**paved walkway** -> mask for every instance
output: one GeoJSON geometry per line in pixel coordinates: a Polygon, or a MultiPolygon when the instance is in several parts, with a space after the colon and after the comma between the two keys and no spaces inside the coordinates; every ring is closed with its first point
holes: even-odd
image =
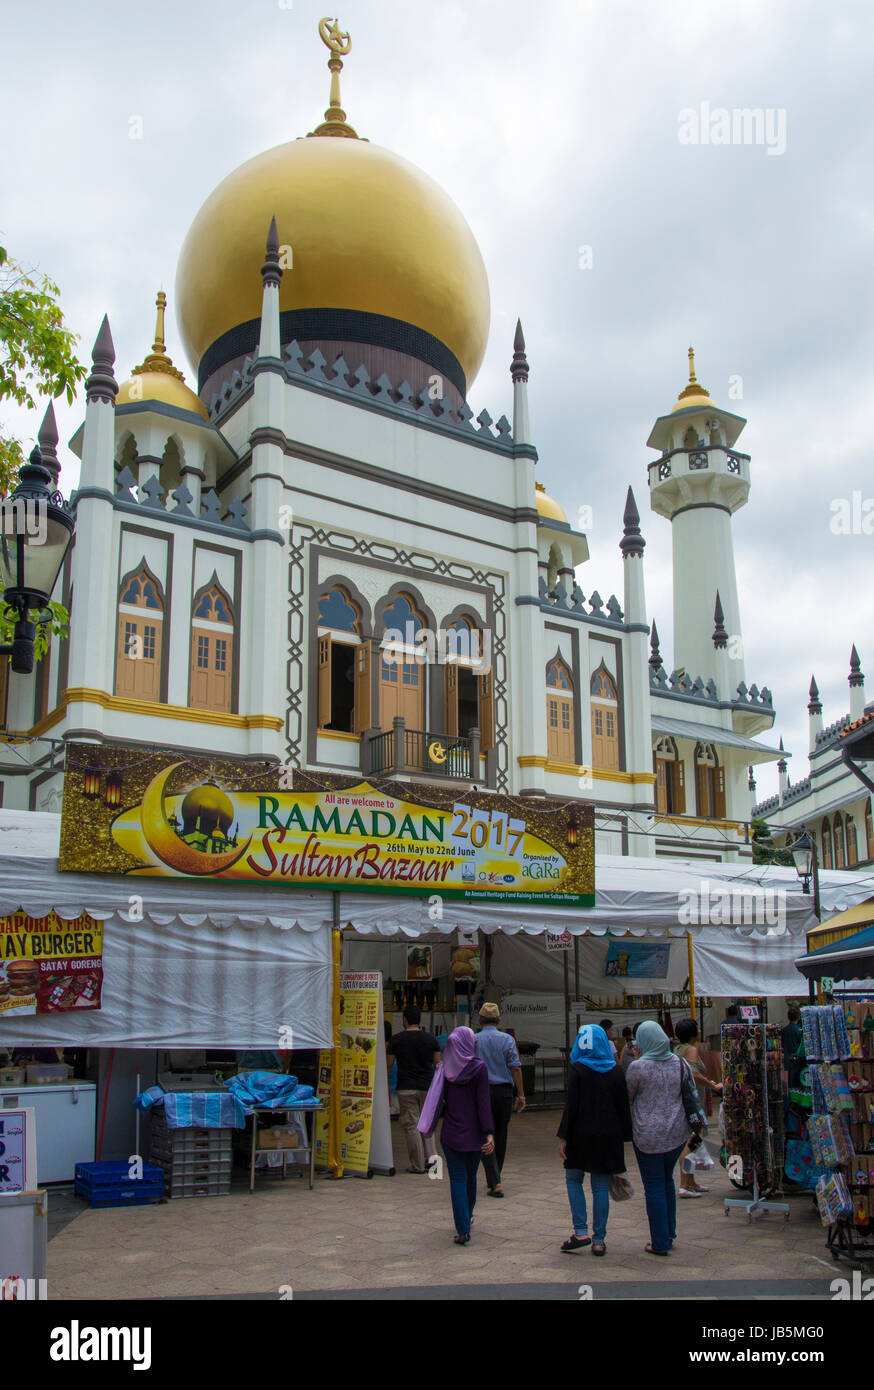
{"type": "Polygon", "coordinates": [[[402,1137],[392,1125],[398,1176],[334,1181],[319,1176],[311,1193],[302,1178],[259,1177],[254,1195],[243,1185],[226,1198],[178,1200],[155,1206],[82,1211],[51,1239],[48,1250],[48,1293],[52,1299],[81,1298],[84,1277],[91,1298],[275,1297],[327,1291],[371,1297],[443,1296],[455,1289],[458,1297],[579,1297],[579,1285],[592,1285],[592,1297],[828,1297],[828,1281],[848,1267],[833,1265],[810,1197],[791,1197],[791,1221],[776,1214],[759,1215],[751,1227],[742,1211],[723,1215],[722,1197],[734,1194],[724,1170],[716,1166],[708,1196],[680,1202],[677,1246],[670,1257],[661,1260],[643,1253],[648,1234],[640,1180],[631,1146],[626,1155],[635,1198],[612,1206],[604,1258],[562,1255],[558,1247],[571,1231],[562,1168],[556,1149],[557,1112],[529,1113],[513,1119],[505,1175],[506,1200],[486,1199],[483,1179],[472,1241],[466,1248],[453,1245],[448,1182],[406,1174],[402,1137]]]}

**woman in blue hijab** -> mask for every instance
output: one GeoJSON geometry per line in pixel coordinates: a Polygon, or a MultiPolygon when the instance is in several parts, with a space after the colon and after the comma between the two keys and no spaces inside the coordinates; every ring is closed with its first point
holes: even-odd
{"type": "Polygon", "coordinates": [[[632,1138],[631,1118],[624,1074],[616,1062],[611,1044],[604,1029],[596,1025],[584,1025],[580,1029],[571,1052],[571,1066],[567,1099],[558,1133],[560,1155],[564,1162],[573,1226],[572,1236],[560,1247],[564,1253],[576,1253],[591,1245],[593,1255],[602,1256],[606,1253],[605,1237],[609,1208],[609,1176],[625,1172],[624,1143],[632,1138]],[[588,1216],[583,1182],[586,1171],[590,1174],[593,1202],[593,1239],[588,1236],[588,1216]]]}

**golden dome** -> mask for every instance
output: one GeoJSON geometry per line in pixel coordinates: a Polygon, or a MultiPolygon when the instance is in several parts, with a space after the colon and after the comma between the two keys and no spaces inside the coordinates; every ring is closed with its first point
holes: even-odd
{"type": "Polygon", "coordinates": [[[470,228],[450,198],[430,177],[400,157],[376,145],[354,138],[307,138],[278,146],[244,163],[220,184],[197,214],[182,249],[177,272],[176,289],[179,330],[190,360],[197,366],[206,350],[229,330],[260,317],[262,296],[261,265],[268,226],[275,215],[280,243],[286,247],[279,311],[335,309],[361,311],[411,324],[436,338],[457,357],[469,386],[482,363],[491,319],[488,284],[482,257],[470,228]]]}
{"type": "Polygon", "coordinates": [[[182,410],[198,414],[208,421],[207,409],[195,392],[185,385],[182,373],[175,368],[165,350],[164,331],[164,313],[166,305],[166,296],[162,291],[157,294],[157,317],[155,337],[151,353],[140,366],[134,368],[131,377],[119,386],[115,405],[160,402],[182,410]]]}
{"type": "Polygon", "coordinates": [[[694,358],[694,350],[691,346],[688,350],[689,362],[689,382],[680,394],[670,413],[674,413],[691,408],[710,407],[717,408],[706,389],[696,380],[694,358]]]}
{"type": "Polygon", "coordinates": [[[536,490],[536,506],[539,517],[545,520],[550,520],[562,523],[569,524],[566,514],[559,504],[550,496],[546,492],[542,484],[538,482],[535,484],[536,490]]]}
{"type": "Polygon", "coordinates": [[[183,833],[189,833],[193,828],[198,828],[205,833],[211,833],[218,824],[222,832],[226,833],[234,818],[234,807],[227,795],[214,784],[208,783],[190,790],[182,801],[181,814],[183,822],[183,833]]]}

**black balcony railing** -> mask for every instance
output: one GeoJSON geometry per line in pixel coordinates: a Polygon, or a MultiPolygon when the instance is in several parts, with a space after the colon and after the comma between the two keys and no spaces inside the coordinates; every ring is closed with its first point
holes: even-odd
{"type": "Polygon", "coordinates": [[[468,781],[478,781],[480,776],[479,730],[474,729],[465,735],[448,735],[406,728],[404,719],[396,718],[392,731],[370,734],[363,742],[364,774],[374,776],[416,774],[468,781]]]}

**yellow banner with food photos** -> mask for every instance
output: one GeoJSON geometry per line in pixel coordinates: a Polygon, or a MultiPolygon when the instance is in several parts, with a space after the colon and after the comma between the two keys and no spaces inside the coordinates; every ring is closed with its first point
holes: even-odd
{"type": "Polygon", "coordinates": [[[53,911],[37,920],[21,912],[0,919],[0,1018],[100,1008],[103,974],[103,925],[83,911],[78,918],[65,921],[53,911]]]}
{"type": "Polygon", "coordinates": [[[116,750],[68,744],[59,859],[61,871],[212,878],[330,890],[435,896],[448,899],[592,906],[594,902],[594,819],[592,807],[570,802],[563,805],[446,785],[424,785],[332,775],[316,778],[298,770],[216,757],[180,760],[178,753],[143,750],[122,767],[116,750]]]}
{"type": "MultiPolygon", "coordinates": [[[[371,1134],[378,1049],[382,1041],[379,1037],[381,975],[377,972],[341,973],[340,1013],[341,1041],[340,1057],[341,1125],[340,1151],[343,1168],[351,1172],[366,1172],[370,1165],[371,1134]]],[[[316,1164],[326,1165],[328,1160],[328,1133],[330,1121],[329,1097],[334,1080],[332,1073],[332,1052],[324,1049],[320,1054],[317,1093],[323,1105],[315,1114],[316,1134],[316,1164]]]]}

